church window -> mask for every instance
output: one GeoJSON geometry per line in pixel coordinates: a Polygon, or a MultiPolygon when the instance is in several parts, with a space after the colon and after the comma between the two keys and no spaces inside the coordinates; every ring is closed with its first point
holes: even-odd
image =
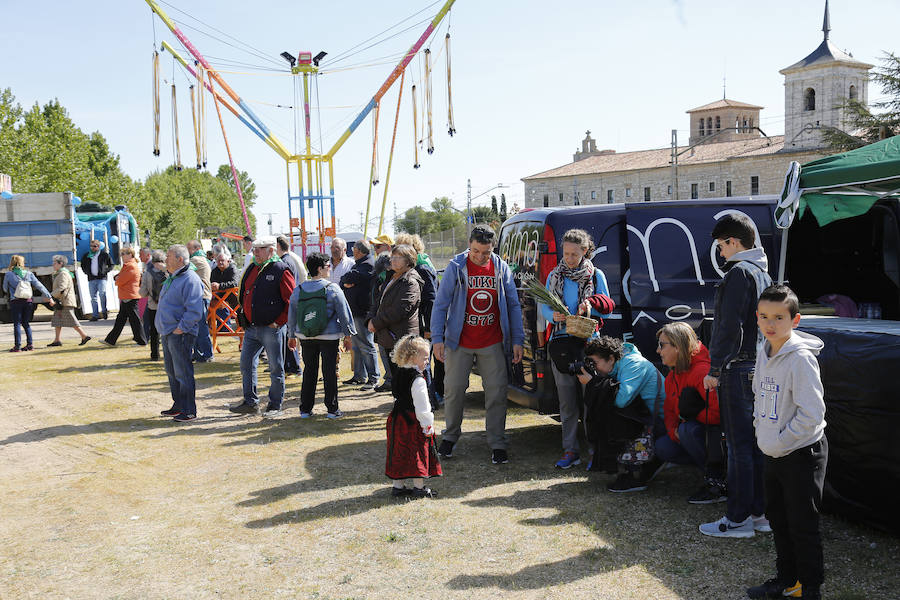
{"type": "Polygon", "coordinates": [[[548,194],[544,194],[543,197],[543,207],[549,207],[549,196],[548,194]]]}
{"type": "Polygon", "coordinates": [[[811,111],[815,110],[815,90],[812,88],[807,88],[804,93],[804,111],[811,111]]]}
{"type": "Polygon", "coordinates": [[[742,127],[741,131],[745,133],[748,132],[748,122],[746,117],[744,117],[742,121],[742,127]]]}
{"type": "Polygon", "coordinates": [[[727,179],[726,184],[726,197],[731,197],[732,195],[732,181],[727,179]]]}
{"type": "Polygon", "coordinates": [[[710,117],[711,118],[707,118],[707,128],[709,131],[711,135],[712,133],[713,128],[712,123],[712,118],[710,117]]]}
{"type": "Polygon", "coordinates": [[[644,201],[650,201],[651,197],[651,188],[649,187],[644,187],[644,201]]]}
{"type": "Polygon", "coordinates": [[[705,135],[705,120],[701,118],[699,122],[699,133],[700,137],[706,136],[705,135]]]}
{"type": "Polygon", "coordinates": [[[564,195],[563,193],[559,193],[558,196],[560,204],[564,202],[564,195]]]}
{"type": "Polygon", "coordinates": [[[632,197],[632,191],[631,187],[626,187],[625,192],[626,199],[632,197]]]}
{"type": "Polygon", "coordinates": [[[715,129],[717,134],[720,131],[721,127],[721,120],[719,116],[716,116],[715,121],[715,129]]]}
{"type": "Polygon", "coordinates": [[[608,191],[607,189],[607,203],[610,204],[614,203],[614,191],[613,189],[609,189],[608,191]]]}
{"type": "Polygon", "coordinates": [[[709,181],[708,188],[709,192],[715,192],[715,182],[711,181],[710,183],[709,181]]]}
{"type": "Polygon", "coordinates": [[[751,190],[750,191],[751,195],[759,195],[759,176],[751,176],[750,181],[750,186],[751,190]]]}
{"type": "Polygon", "coordinates": [[[596,191],[591,191],[591,200],[596,200],[596,191]]]}
{"type": "Polygon", "coordinates": [[[699,195],[698,188],[698,184],[696,183],[692,183],[691,186],[691,199],[698,199],[699,195]]]}
{"type": "Polygon", "coordinates": [[[667,194],[671,196],[672,194],[672,185],[668,185],[667,188],[667,194]]]}
{"type": "Polygon", "coordinates": [[[858,96],[856,86],[852,85],[849,88],[849,99],[852,100],[856,100],[858,96]]]}

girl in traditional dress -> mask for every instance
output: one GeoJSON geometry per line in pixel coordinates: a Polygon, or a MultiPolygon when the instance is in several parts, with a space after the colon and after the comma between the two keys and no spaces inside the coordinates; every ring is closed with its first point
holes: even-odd
{"type": "Polygon", "coordinates": [[[397,367],[392,384],[392,394],[396,400],[387,421],[387,443],[386,476],[394,481],[392,495],[396,497],[409,496],[415,498],[434,497],[436,493],[424,485],[424,478],[443,475],[436,449],[433,423],[434,419],[423,374],[426,368],[430,347],[427,340],[412,334],[401,337],[394,346],[391,359],[397,367]],[[402,482],[406,479],[412,479],[413,488],[407,488],[402,482]]]}

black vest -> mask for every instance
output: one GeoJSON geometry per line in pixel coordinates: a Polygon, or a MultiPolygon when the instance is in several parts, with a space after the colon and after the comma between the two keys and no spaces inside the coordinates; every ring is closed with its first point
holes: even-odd
{"type": "MultiPolygon", "coordinates": [[[[251,294],[251,324],[255,326],[267,326],[276,321],[283,311],[285,304],[281,296],[280,286],[284,272],[290,269],[284,261],[277,261],[268,264],[259,272],[251,290],[247,293],[251,294]]],[[[246,278],[252,268],[259,267],[254,264],[246,270],[241,280],[240,293],[241,303],[243,304],[246,278]]]]}
{"type": "Polygon", "coordinates": [[[399,414],[403,416],[407,421],[410,421],[408,411],[415,411],[411,388],[416,378],[424,376],[414,368],[397,368],[393,374],[392,387],[392,394],[395,399],[394,405],[392,411],[395,417],[399,414]]]}

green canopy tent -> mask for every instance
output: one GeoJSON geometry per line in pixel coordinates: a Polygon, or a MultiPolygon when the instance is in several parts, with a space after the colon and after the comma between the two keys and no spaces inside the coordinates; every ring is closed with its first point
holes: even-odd
{"type": "Polygon", "coordinates": [[[802,216],[808,207],[821,227],[835,221],[865,214],[879,199],[900,196],[900,136],[895,136],[860,148],[813,161],[801,166],[796,162],[792,162],[787,172],[780,200],[775,210],[776,225],[783,230],[778,276],[778,282],[784,282],[788,230],[796,213],[802,216]]]}

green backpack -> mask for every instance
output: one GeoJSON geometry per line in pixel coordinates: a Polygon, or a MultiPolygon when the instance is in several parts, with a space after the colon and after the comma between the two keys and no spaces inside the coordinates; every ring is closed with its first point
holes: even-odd
{"type": "Polygon", "coordinates": [[[307,292],[300,288],[298,296],[297,312],[297,331],[305,337],[314,337],[319,335],[326,329],[328,322],[326,290],[329,284],[315,292],[307,292]]]}

